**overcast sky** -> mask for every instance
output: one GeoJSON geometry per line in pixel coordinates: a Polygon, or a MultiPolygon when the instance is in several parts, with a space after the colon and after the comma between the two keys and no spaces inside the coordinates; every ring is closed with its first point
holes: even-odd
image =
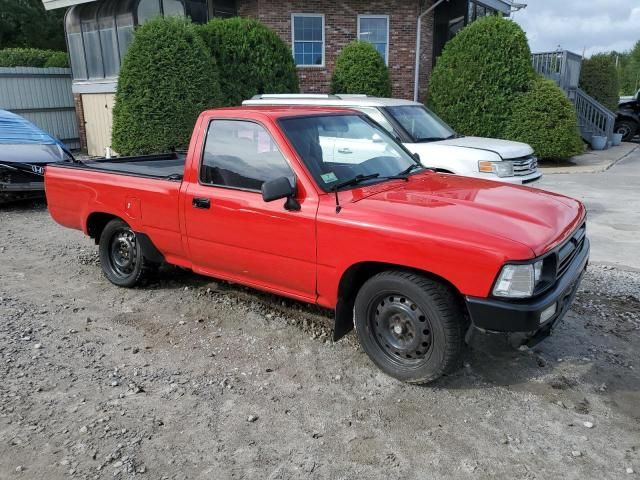
{"type": "Polygon", "coordinates": [[[516,0],[528,4],[527,8],[513,14],[513,19],[520,24],[527,33],[532,51],[537,52],[555,50],[559,44],[562,48],[581,54],[585,49],[587,57],[594,53],[614,50],[623,51],[632,48],[636,41],[640,40],[640,0],[516,0]]]}

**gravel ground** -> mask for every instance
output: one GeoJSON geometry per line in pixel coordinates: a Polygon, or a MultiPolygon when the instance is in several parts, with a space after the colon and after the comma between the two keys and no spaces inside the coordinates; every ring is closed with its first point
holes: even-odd
{"type": "Polygon", "coordinates": [[[415,479],[436,478],[575,479],[636,478],[640,463],[640,273],[601,265],[591,267],[573,309],[552,337],[533,349],[513,350],[502,337],[483,338],[466,352],[461,371],[428,387],[404,385],[380,373],[357,346],[353,335],[335,344],[330,341],[330,321],[326,311],[166,267],[146,288],[127,290],[110,285],[100,272],[95,245],[79,232],[65,229],[53,223],[41,203],[5,207],[0,213],[0,478],[42,479],[75,478],[232,479],[415,479]]]}

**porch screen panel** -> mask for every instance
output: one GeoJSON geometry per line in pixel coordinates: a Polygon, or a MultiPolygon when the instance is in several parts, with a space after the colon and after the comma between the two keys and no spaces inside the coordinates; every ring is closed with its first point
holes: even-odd
{"type": "Polygon", "coordinates": [[[104,72],[100,38],[97,19],[97,9],[98,5],[88,5],[83,8],[81,16],[82,37],[84,42],[84,48],[88,75],[89,79],[100,78],[104,78],[104,72]]]}

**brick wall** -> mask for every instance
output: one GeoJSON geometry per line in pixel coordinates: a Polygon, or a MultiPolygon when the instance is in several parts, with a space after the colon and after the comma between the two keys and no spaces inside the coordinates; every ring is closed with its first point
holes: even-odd
{"type": "MultiPolygon", "coordinates": [[[[239,0],[238,5],[238,15],[257,18],[275,30],[286,43],[291,46],[291,13],[313,13],[325,15],[325,67],[298,67],[301,93],[328,93],[331,75],[336,57],[344,46],[357,38],[357,16],[365,14],[376,15],[389,15],[389,66],[394,97],[413,99],[416,32],[417,17],[419,12],[419,0],[376,0],[372,1],[360,0],[337,1],[333,0],[298,0],[286,1],[264,0],[239,0]]],[[[421,74],[420,97],[423,98],[426,93],[432,63],[433,25],[433,13],[423,17],[421,56],[421,74]]],[[[433,0],[427,0],[421,4],[426,4],[430,5],[433,0]]]]}

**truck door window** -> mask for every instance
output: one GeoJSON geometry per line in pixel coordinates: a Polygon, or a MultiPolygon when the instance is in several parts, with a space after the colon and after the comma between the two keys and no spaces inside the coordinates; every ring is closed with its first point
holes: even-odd
{"type": "Polygon", "coordinates": [[[210,123],[206,136],[203,156],[200,171],[200,181],[204,184],[256,191],[260,191],[263,182],[286,176],[293,182],[294,174],[269,133],[259,124],[247,121],[233,120],[215,120],[210,123]]]}

